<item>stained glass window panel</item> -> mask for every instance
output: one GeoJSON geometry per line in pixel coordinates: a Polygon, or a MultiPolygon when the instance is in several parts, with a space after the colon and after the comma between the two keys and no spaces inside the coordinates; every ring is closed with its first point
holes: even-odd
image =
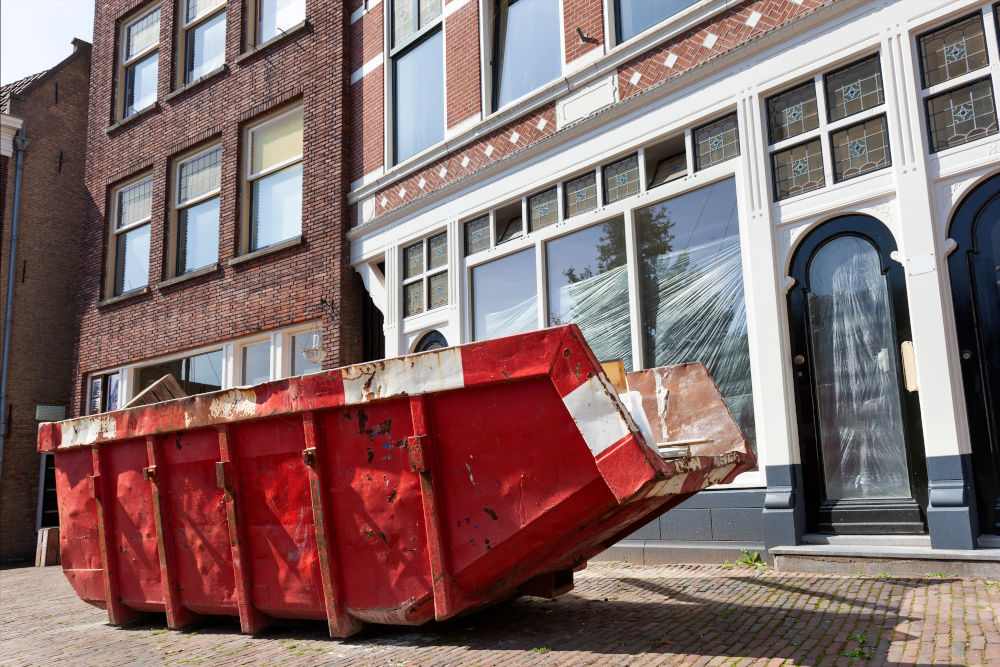
{"type": "Polygon", "coordinates": [[[428,269],[434,269],[446,265],[448,261],[447,244],[447,232],[432,237],[428,239],[428,269]]]}
{"type": "Polygon", "coordinates": [[[767,109],[770,140],[772,144],[817,128],[819,124],[819,119],[816,95],[816,89],[814,81],[810,81],[793,89],[767,99],[767,109]]]}
{"type": "Polygon", "coordinates": [[[638,193],[639,186],[638,160],[637,155],[632,155],[607,166],[603,167],[604,203],[608,204],[638,193]]]}
{"type": "Polygon", "coordinates": [[[927,99],[926,106],[932,151],[939,151],[966,143],[985,136],[996,134],[998,130],[997,116],[992,85],[989,79],[985,79],[927,99]]]}
{"type": "Polygon", "coordinates": [[[430,310],[448,305],[448,274],[446,270],[445,272],[433,275],[428,278],[428,309],[430,310]]]}
{"type": "Polygon", "coordinates": [[[392,0],[393,18],[393,44],[401,44],[408,36],[417,30],[417,20],[415,0],[392,0]]]}
{"type": "Polygon", "coordinates": [[[557,192],[556,187],[549,190],[529,197],[528,201],[529,221],[529,231],[535,231],[558,221],[557,192]]]}
{"type": "Polygon", "coordinates": [[[831,135],[831,142],[833,149],[835,180],[840,181],[889,166],[891,162],[886,120],[885,116],[880,116],[836,132],[831,135]]]}
{"type": "Polygon", "coordinates": [[[825,81],[829,121],[835,121],[882,104],[884,100],[884,93],[881,75],[879,57],[876,55],[826,75],[825,81]]]}
{"type": "Polygon", "coordinates": [[[424,272],[423,263],[423,243],[418,243],[404,249],[404,278],[408,279],[419,275],[424,272]]]}
{"type": "Polygon", "coordinates": [[[819,138],[806,143],[772,154],[772,165],[774,181],[775,197],[779,200],[823,187],[825,183],[821,143],[819,138]]]}
{"type": "Polygon", "coordinates": [[[423,280],[418,281],[404,286],[404,312],[405,316],[409,316],[421,313],[424,309],[423,288],[423,280]]]}
{"type": "Polygon", "coordinates": [[[564,186],[565,205],[566,217],[568,217],[593,210],[597,208],[597,198],[596,175],[592,172],[566,182],[564,186]]]}
{"type": "Polygon", "coordinates": [[[694,130],[694,139],[696,155],[696,170],[701,170],[736,157],[740,154],[737,118],[735,112],[694,130]]]}
{"type": "Polygon", "coordinates": [[[925,88],[939,84],[988,65],[988,57],[981,15],[977,12],[920,37],[918,41],[923,82],[925,88]]]}
{"type": "Polygon", "coordinates": [[[489,216],[484,216],[480,218],[466,223],[465,226],[465,254],[470,255],[490,248],[489,216]]]}

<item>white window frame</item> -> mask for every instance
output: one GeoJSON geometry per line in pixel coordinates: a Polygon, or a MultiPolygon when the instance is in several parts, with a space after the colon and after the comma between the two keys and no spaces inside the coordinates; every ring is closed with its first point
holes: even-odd
{"type": "MultiPolygon", "coordinates": [[[[118,99],[116,113],[116,117],[121,120],[135,115],[156,104],[156,100],[146,107],[133,109],[129,114],[129,109],[126,105],[127,95],[127,73],[129,69],[148,57],[159,51],[160,44],[159,39],[153,44],[130,58],[127,57],[128,35],[129,28],[156,11],[160,11],[160,26],[162,30],[163,15],[161,5],[158,3],[145,7],[136,17],[121,24],[119,38],[119,58],[117,95],[118,99]]],[[[159,71],[157,81],[157,89],[159,86],[159,71]]],[[[158,61],[157,70],[160,64],[158,61]]]]}
{"type": "MultiPolygon", "coordinates": [[[[279,171],[304,161],[305,129],[304,105],[299,102],[291,106],[269,114],[248,126],[244,133],[245,168],[243,173],[244,177],[245,190],[242,221],[241,250],[243,254],[264,249],[271,246],[253,247],[251,241],[254,211],[253,206],[253,192],[255,182],[279,171]],[[253,144],[255,132],[265,126],[286,116],[301,111],[303,115],[303,143],[301,152],[296,156],[257,172],[253,172],[253,144]]],[[[303,175],[303,191],[304,189],[304,173],[303,175]]],[[[283,239],[280,243],[291,239],[283,239]]]]}
{"type": "MultiPolygon", "coordinates": [[[[180,227],[180,220],[182,211],[214,198],[221,198],[221,154],[220,158],[220,182],[217,188],[182,203],[180,201],[180,189],[181,181],[180,172],[182,165],[197,159],[214,150],[221,150],[221,143],[216,142],[208,146],[200,147],[179,156],[173,160],[172,174],[171,205],[172,210],[170,240],[168,255],[167,278],[176,277],[200,268],[205,268],[213,264],[180,272],[177,263],[179,255],[180,227]]],[[[215,251],[218,256],[218,244],[215,251]]]]}
{"type": "Polygon", "coordinates": [[[150,225],[150,237],[152,241],[152,228],[153,206],[151,201],[150,213],[148,217],[135,221],[119,229],[117,227],[121,196],[124,191],[148,180],[152,189],[153,183],[153,173],[146,172],[116,187],[112,191],[111,215],[109,220],[108,269],[105,293],[111,298],[133,293],[149,286],[150,257],[146,258],[147,281],[145,285],[126,291],[118,292],[116,282],[118,263],[121,259],[117,253],[118,239],[120,235],[138,228],[144,225],[150,225]]]}
{"type": "MultiPolygon", "coordinates": [[[[212,19],[221,13],[225,13],[227,5],[227,0],[217,0],[215,5],[206,9],[202,15],[189,20],[187,18],[187,0],[178,0],[178,13],[179,23],[177,51],[178,56],[177,69],[177,80],[176,85],[180,87],[197,81],[199,77],[189,79],[188,62],[188,35],[198,27],[212,19]]],[[[223,63],[225,63],[225,42],[223,48],[223,63]]]]}
{"type": "Polygon", "coordinates": [[[312,322],[284,329],[278,335],[280,342],[280,347],[272,358],[280,360],[280,371],[279,378],[286,378],[292,376],[293,368],[293,356],[296,352],[294,338],[297,335],[318,331],[322,334],[323,329],[321,321],[317,320],[312,322]]]}

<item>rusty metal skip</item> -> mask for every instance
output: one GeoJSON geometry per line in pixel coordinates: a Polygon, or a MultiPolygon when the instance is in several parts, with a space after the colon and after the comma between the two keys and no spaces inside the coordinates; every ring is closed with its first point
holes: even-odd
{"type": "Polygon", "coordinates": [[[235,615],[245,633],[256,633],[272,619],[326,619],[331,636],[347,637],[369,623],[415,625],[449,618],[522,594],[554,596],[572,589],[572,573],[605,548],[706,486],[729,481],[754,465],[754,457],[703,364],[690,364],[625,374],[628,392],[619,397],[575,325],[568,326],[42,425],[38,450],[54,453],[61,529],[60,549],[65,574],[82,600],[108,610],[110,623],[121,624],[143,612],[165,612],[169,628],[180,628],[204,615],[235,615]]]}

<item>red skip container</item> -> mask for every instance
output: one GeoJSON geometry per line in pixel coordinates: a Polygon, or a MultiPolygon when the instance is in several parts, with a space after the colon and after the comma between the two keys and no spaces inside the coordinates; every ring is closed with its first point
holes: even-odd
{"type": "Polygon", "coordinates": [[[244,632],[255,632],[272,619],[327,619],[331,636],[349,636],[367,622],[410,625],[444,619],[521,594],[553,596],[572,588],[572,572],[602,550],[709,484],[726,482],[754,465],[754,458],[703,365],[692,364],[627,374],[632,401],[643,407],[639,428],[574,325],[515,336],[40,426],[39,451],[54,453],[59,504],[61,557],[65,574],[82,600],[108,610],[111,623],[121,624],[140,612],[165,612],[169,628],[181,627],[201,615],[238,615],[244,632]],[[663,459],[656,444],[670,451],[683,450],[679,458],[663,459]]]}

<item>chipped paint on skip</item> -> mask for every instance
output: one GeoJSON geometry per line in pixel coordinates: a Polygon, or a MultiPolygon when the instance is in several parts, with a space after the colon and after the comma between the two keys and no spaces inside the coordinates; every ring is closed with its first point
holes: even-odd
{"type": "Polygon", "coordinates": [[[352,405],[399,395],[417,395],[464,387],[464,373],[460,348],[446,348],[421,354],[348,367],[341,370],[343,381],[345,404],[352,405]]]}
{"type": "Polygon", "coordinates": [[[117,426],[114,415],[106,414],[67,421],[60,423],[61,435],[60,448],[92,444],[100,440],[112,440],[116,438],[117,426]]]}
{"type": "Polygon", "coordinates": [[[658,497],[676,495],[681,493],[683,489],[684,483],[690,473],[674,474],[667,479],[658,483],[649,495],[658,497]]]}
{"type": "Polygon", "coordinates": [[[660,432],[665,434],[669,433],[667,421],[667,403],[669,396],[669,391],[666,385],[667,374],[661,369],[654,369],[653,373],[654,385],[654,390],[657,414],[660,424],[660,432]]]}
{"type": "Polygon", "coordinates": [[[585,441],[595,456],[601,453],[635,429],[623,406],[619,403],[613,391],[609,391],[601,373],[591,377],[563,398],[564,405],[576,423],[585,441]]]}
{"type": "Polygon", "coordinates": [[[232,389],[213,399],[209,407],[209,414],[216,419],[226,421],[253,416],[256,410],[256,393],[251,389],[232,389]]]}

